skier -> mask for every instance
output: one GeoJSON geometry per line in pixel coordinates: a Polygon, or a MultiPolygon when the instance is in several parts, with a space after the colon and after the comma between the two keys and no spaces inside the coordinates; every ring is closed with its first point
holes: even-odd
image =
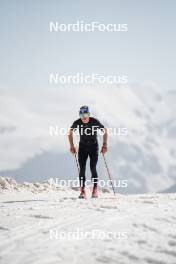
{"type": "Polygon", "coordinates": [[[92,117],[90,117],[90,114],[88,106],[82,106],[80,109],[79,114],[80,118],[73,122],[73,123],[69,131],[68,137],[70,145],[70,152],[75,156],[77,152],[76,149],[74,145],[73,136],[73,132],[77,129],[79,130],[80,138],[78,154],[78,158],[80,169],[79,177],[80,187],[80,192],[79,198],[86,198],[86,193],[85,188],[86,180],[85,173],[87,159],[89,155],[90,161],[90,168],[92,176],[93,183],[92,198],[98,198],[97,184],[98,182],[98,176],[96,168],[97,163],[98,159],[98,152],[99,148],[98,144],[97,135],[98,129],[102,130],[103,134],[103,145],[101,149],[101,151],[104,155],[107,151],[107,130],[96,118],[92,117]]]}

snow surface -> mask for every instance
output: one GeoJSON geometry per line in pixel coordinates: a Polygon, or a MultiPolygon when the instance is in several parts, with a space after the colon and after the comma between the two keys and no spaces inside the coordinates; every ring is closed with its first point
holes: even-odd
{"type": "Polygon", "coordinates": [[[167,264],[176,263],[176,193],[172,194],[119,195],[117,194],[115,198],[112,193],[100,192],[100,199],[90,199],[90,190],[88,190],[88,199],[84,200],[77,199],[79,192],[68,188],[62,189],[50,184],[49,182],[37,183],[29,183],[17,184],[13,179],[0,177],[0,264],[13,263],[36,263],[73,263],[77,264],[90,263],[115,263],[119,264],[132,263],[167,264]],[[95,230],[104,235],[111,234],[119,234],[119,237],[96,237],[92,235],[95,230]],[[61,232],[67,234],[82,233],[83,237],[68,236],[64,239],[57,236],[61,232]]]}

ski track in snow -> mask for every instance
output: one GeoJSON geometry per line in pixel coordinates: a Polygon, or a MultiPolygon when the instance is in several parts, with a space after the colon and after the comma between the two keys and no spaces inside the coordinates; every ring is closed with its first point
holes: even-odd
{"type": "MultiPolygon", "coordinates": [[[[116,263],[121,264],[129,263],[164,264],[176,264],[176,194],[166,194],[132,195],[125,196],[117,194],[115,198],[112,193],[100,193],[100,198],[83,200],[77,199],[79,192],[72,190],[53,190],[36,193],[24,189],[22,190],[3,190],[0,194],[0,263],[3,264],[11,263],[16,264],[22,263],[29,264],[33,263],[37,264],[54,263],[116,263]],[[54,238],[50,239],[50,230],[69,232],[77,230],[77,228],[86,232],[97,229],[106,232],[126,232],[126,237],[119,239],[92,239],[88,238],[80,239],[69,239],[61,240],[54,238]]],[[[90,191],[88,195],[90,198],[90,191]]]]}

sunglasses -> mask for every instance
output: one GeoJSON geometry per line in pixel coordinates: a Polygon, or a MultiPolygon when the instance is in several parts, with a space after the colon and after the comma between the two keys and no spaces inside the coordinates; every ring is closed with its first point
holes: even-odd
{"type": "Polygon", "coordinates": [[[90,114],[88,113],[81,113],[79,114],[80,118],[86,118],[90,116],[90,114]]]}

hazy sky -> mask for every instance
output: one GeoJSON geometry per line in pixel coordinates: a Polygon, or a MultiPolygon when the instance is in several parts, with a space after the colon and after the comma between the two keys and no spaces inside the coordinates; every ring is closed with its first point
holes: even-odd
{"type": "Polygon", "coordinates": [[[94,0],[85,1],[35,0],[26,1],[20,0],[6,1],[0,0],[0,19],[1,57],[0,64],[1,80],[0,87],[7,87],[12,89],[15,87],[26,89],[42,87],[48,87],[48,74],[51,72],[67,73],[82,72],[89,73],[93,72],[105,74],[120,73],[128,75],[129,84],[136,83],[140,83],[147,80],[154,81],[162,88],[169,89],[175,87],[175,70],[176,66],[175,45],[176,32],[175,27],[176,18],[175,13],[176,4],[174,0],[155,0],[143,1],[131,0],[116,1],[94,0]],[[49,21],[56,21],[63,23],[74,23],[78,20],[83,20],[85,23],[93,21],[97,21],[104,23],[128,24],[128,32],[119,32],[113,33],[107,32],[61,33],[49,32],[49,21]]]}

